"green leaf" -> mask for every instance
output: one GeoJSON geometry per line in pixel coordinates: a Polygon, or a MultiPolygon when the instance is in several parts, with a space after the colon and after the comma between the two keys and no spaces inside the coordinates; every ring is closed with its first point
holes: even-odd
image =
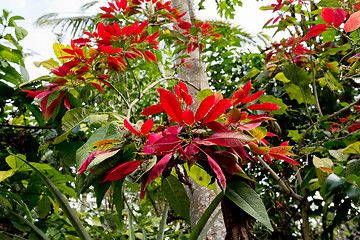
{"type": "Polygon", "coordinates": [[[93,184],[96,198],[96,203],[98,208],[102,207],[101,206],[101,204],[105,194],[108,190],[111,184],[111,182],[110,181],[102,183],[101,184],[99,179],[98,181],[93,184]]]}
{"type": "Polygon", "coordinates": [[[92,149],[92,145],[96,142],[107,139],[116,139],[120,137],[120,133],[119,133],[117,128],[118,127],[111,123],[109,124],[104,126],[96,130],[85,144],[77,150],[76,154],[77,170],[79,169],[79,168],[86,159],[90,154],[90,150],[92,149]]]}
{"type": "Polygon", "coordinates": [[[359,189],[356,185],[352,185],[347,189],[346,194],[351,200],[357,204],[359,202],[360,194],[360,187],[359,189]]]}
{"type": "Polygon", "coordinates": [[[197,183],[201,186],[204,187],[205,187],[216,192],[216,187],[214,183],[212,183],[212,179],[210,175],[203,169],[197,165],[195,164],[190,167],[192,168],[189,168],[187,164],[184,164],[184,167],[188,175],[189,176],[197,183]]]}
{"type": "Polygon", "coordinates": [[[360,141],[358,141],[350,145],[343,150],[343,153],[354,154],[360,154],[360,141]]]}
{"type": "Polygon", "coordinates": [[[298,130],[288,130],[288,132],[289,132],[287,136],[294,140],[295,142],[299,141],[302,137],[302,136],[301,132],[300,134],[298,130]]]}
{"type": "Polygon", "coordinates": [[[272,225],[271,224],[265,207],[260,197],[252,188],[242,181],[237,180],[237,181],[228,182],[226,190],[225,195],[231,200],[239,207],[251,216],[253,217],[264,225],[270,230],[273,231],[272,225]]]}
{"type": "Polygon", "coordinates": [[[253,67],[245,76],[240,79],[240,83],[242,83],[247,82],[253,78],[258,74],[260,73],[260,70],[255,67],[253,67]]]}
{"type": "Polygon", "coordinates": [[[20,64],[21,79],[22,84],[24,82],[28,82],[30,79],[29,73],[28,72],[25,67],[24,67],[21,65],[20,64]]]}
{"type": "Polygon", "coordinates": [[[175,213],[179,215],[184,219],[190,224],[190,202],[187,194],[185,189],[183,185],[177,178],[172,175],[169,176],[163,180],[162,185],[163,192],[171,207],[175,212],[175,213]]]}
{"type": "Polygon", "coordinates": [[[350,49],[351,47],[351,45],[347,44],[345,44],[341,46],[336,46],[332,48],[327,49],[327,50],[322,53],[324,55],[334,55],[339,52],[344,51],[346,51],[350,49]]]}
{"type": "Polygon", "coordinates": [[[21,27],[15,26],[15,34],[18,41],[19,41],[23,39],[27,36],[28,32],[23,28],[21,27]]]}
{"type": "Polygon", "coordinates": [[[89,117],[90,113],[86,108],[76,108],[68,111],[67,111],[62,119],[62,129],[67,132],[70,131],[72,131],[75,127],[81,123],[88,117],[89,117]]]}
{"type": "Polygon", "coordinates": [[[59,67],[59,63],[52,58],[51,59],[40,62],[34,62],[34,64],[37,68],[38,67],[42,66],[48,69],[55,67],[59,67]]]}
{"type": "Polygon", "coordinates": [[[284,83],[289,83],[290,81],[290,80],[286,78],[283,72],[281,72],[275,75],[275,79],[276,79],[284,83]]]}
{"type": "Polygon", "coordinates": [[[356,176],[360,176],[360,159],[354,159],[352,160],[351,160],[347,163],[346,168],[346,174],[347,176],[353,174],[358,175],[356,176]]]}
{"type": "Polygon", "coordinates": [[[6,205],[9,209],[13,209],[13,208],[10,202],[4,197],[3,198],[0,194],[0,202],[6,205]]]}
{"type": "MultiPolygon", "coordinates": [[[[113,201],[115,205],[118,217],[118,219],[120,223],[120,225],[123,226],[122,221],[122,216],[123,202],[123,198],[122,194],[123,184],[125,179],[119,179],[121,180],[111,182],[113,190],[113,201]]],[[[121,228],[123,227],[119,227],[121,228]]]]}
{"type": "Polygon", "coordinates": [[[48,214],[50,210],[51,207],[51,203],[49,199],[46,195],[42,195],[40,198],[40,199],[37,206],[37,212],[40,219],[41,219],[45,218],[48,214]]]}
{"type": "Polygon", "coordinates": [[[315,99],[313,95],[309,86],[303,86],[302,88],[294,84],[290,83],[289,83],[284,86],[291,100],[295,100],[300,104],[302,103],[315,104],[315,99]]]}
{"type": "Polygon", "coordinates": [[[200,103],[207,97],[214,94],[214,92],[210,89],[204,89],[200,91],[196,94],[198,95],[198,99],[200,103]]]}
{"type": "Polygon", "coordinates": [[[341,161],[346,161],[348,159],[349,155],[348,153],[344,153],[343,149],[340,149],[336,150],[329,150],[330,155],[336,159],[336,160],[341,161]]]}
{"type": "Polygon", "coordinates": [[[65,198],[61,193],[56,187],[52,181],[45,176],[33,166],[25,160],[23,160],[27,165],[33,169],[42,180],[47,187],[50,191],[68,218],[78,234],[79,238],[83,240],[91,240],[91,238],[78,217],[65,198]]]}
{"type": "Polygon", "coordinates": [[[8,26],[13,27],[17,26],[16,25],[15,21],[18,20],[24,20],[24,18],[20,16],[12,16],[9,20],[8,26]]]}
{"type": "Polygon", "coordinates": [[[345,179],[341,178],[335,174],[331,174],[326,178],[325,183],[326,183],[325,190],[326,188],[325,192],[330,191],[331,191],[344,184],[346,181],[345,179]]]}
{"type": "Polygon", "coordinates": [[[10,12],[4,9],[3,10],[3,16],[5,19],[6,20],[7,20],[9,13],[10,12]]]}
{"type": "Polygon", "coordinates": [[[5,179],[10,177],[14,175],[17,170],[15,169],[9,169],[11,170],[4,171],[0,171],[0,182],[4,181],[5,179]]]}
{"type": "Polygon", "coordinates": [[[312,78],[311,77],[304,69],[297,66],[298,65],[290,64],[286,64],[288,65],[284,65],[282,70],[286,78],[288,79],[294,84],[303,88],[307,86],[312,82],[312,78]]]}

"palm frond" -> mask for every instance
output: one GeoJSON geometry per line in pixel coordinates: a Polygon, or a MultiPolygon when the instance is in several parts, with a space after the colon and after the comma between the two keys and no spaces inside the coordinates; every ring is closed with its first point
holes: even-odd
{"type": "Polygon", "coordinates": [[[96,21],[97,21],[98,17],[97,15],[89,15],[69,17],[58,17],[60,13],[50,13],[45,15],[44,15],[37,19],[38,20],[34,23],[38,25],[38,26],[42,26],[49,27],[54,31],[56,28],[60,28],[60,34],[64,34],[66,31],[70,30],[71,34],[73,37],[79,35],[83,29],[92,30],[94,29],[96,21]]]}

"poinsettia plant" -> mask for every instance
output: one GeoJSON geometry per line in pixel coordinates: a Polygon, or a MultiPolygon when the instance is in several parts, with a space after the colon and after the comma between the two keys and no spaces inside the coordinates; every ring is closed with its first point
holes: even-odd
{"type": "MultiPolygon", "coordinates": [[[[175,94],[162,88],[158,88],[160,104],[146,108],[141,114],[147,116],[165,112],[169,119],[165,124],[161,124],[154,128],[154,123],[150,118],[145,121],[139,131],[125,118],[124,125],[129,131],[143,139],[143,144],[139,147],[141,152],[138,160],[122,163],[105,174],[101,181],[114,181],[124,178],[138,167],[142,161],[146,161],[146,156],[155,155],[159,160],[151,169],[147,169],[148,173],[143,179],[140,197],[143,198],[146,188],[165,171],[169,174],[172,168],[179,164],[188,164],[190,168],[194,164],[198,164],[208,171],[208,173],[217,179],[222,189],[226,189],[226,175],[236,175],[249,179],[251,178],[242,169],[249,161],[256,161],[255,155],[263,155],[268,162],[272,164],[272,158],[284,160],[292,164],[300,165],[287,156],[295,155],[289,152],[292,147],[286,142],[277,147],[268,147],[268,141],[264,138],[275,136],[260,125],[266,121],[275,119],[268,115],[273,110],[279,110],[279,105],[272,103],[251,103],[261,97],[264,91],[259,91],[250,95],[251,85],[250,81],[234,93],[232,99],[223,99],[221,94],[213,94],[206,97],[201,103],[195,113],[191,109],[193,101],[186,85],[181,81],[175,87],[175,94]],[[252,114],[256,111],[260,111],[264,114],[252,114]]],[[[101,141],[79,169],[79,174],[83,173],[91,163],[96,155],[110,157],[114,149],[98,152],[105,142],[101,141]]]]}

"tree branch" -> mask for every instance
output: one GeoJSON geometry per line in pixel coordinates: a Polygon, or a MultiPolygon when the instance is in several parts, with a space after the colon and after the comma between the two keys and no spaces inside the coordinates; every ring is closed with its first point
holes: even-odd
{"type": "Polygon", "coordinates": [[[32,129],[38,130],[45,129],[54,129],[58,127],[56,126],[36,126],[20,125],[4,124],[0,124],[1,129],[2,128],[6,127],[11,128],[15,128],[32,129]]]}
{"type": "Polygon", "coordinates": [[[299,141],[298,146],[298,150],[300,150],[304,140],[307,135],[312,129],[312,128],[318,124],[322,123],[346,111],[352,107],[360,102],[360,97],[359,99],[349,105],[330,115],[325,118],[322,119],[314,123],[306,129],[306,130],[302,136],[302,137],[299,141]]]}
{"type": "Polygon", "coordinates": [[[268,164],[258,155],[256,155],[257,160],[259,161],[266,170],[270,172],[271,176],[276,180],[283,189],[285,192],[287,194],[295,198],[300,201],[304,200],[303,199],[303,196],[301,196],[294,192],[293,189],[286,185],[284,181],[278,176],[276,172],[272,170],[268,164]]]}

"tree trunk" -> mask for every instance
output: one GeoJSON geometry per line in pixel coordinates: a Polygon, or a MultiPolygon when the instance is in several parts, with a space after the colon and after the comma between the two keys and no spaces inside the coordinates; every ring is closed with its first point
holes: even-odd
{"type": "Polygon", "coordinates": [[[250,240],[255,239],[254,237],[253,226],[252,221],[253,223],[253,218],[241,209],[234,203],[225,196],[221,203],[227,232],[224,240],[250,240]]]}
{"type": "MultiPolygon", "coordinates": [[[[190,53],[190,57],[185,60],[187,64],[191,64],[191,69],[186,68],[182,68],[179,74],[179,77],[189,82],[188,86],[189,92],[193,98],[194,102],[194,109],[197,109],[199,104],[197,96],[198,89],[204,89],[209,88],[206,72],[206,66],[201,60],[200,52],[196,50],[190,53]],[[191,86],[191,85],[197,86],[195,88],[191,86]]],[[[217,195],[213,191],[199,185],[192,179],[189,179],[192,185],[191,188],[187,188],[187,192],[190,200],[190,205],[191,227],[194,228],[194,227],[206,209],[217,195]]],[[[193,22],[195,19],[193,4],[192,0],[172,0],[172,7],[180,9],[181,12],[188,12],[183,18],[184,21],[193,22]]],[[[207,234],[206,239],[213,240],[224,239],[226,231],[222,215],[219,216],[212,227],[207,234]]],[[[220,210],[220,206],[213,212],[215,213],[220,210]]]]}

